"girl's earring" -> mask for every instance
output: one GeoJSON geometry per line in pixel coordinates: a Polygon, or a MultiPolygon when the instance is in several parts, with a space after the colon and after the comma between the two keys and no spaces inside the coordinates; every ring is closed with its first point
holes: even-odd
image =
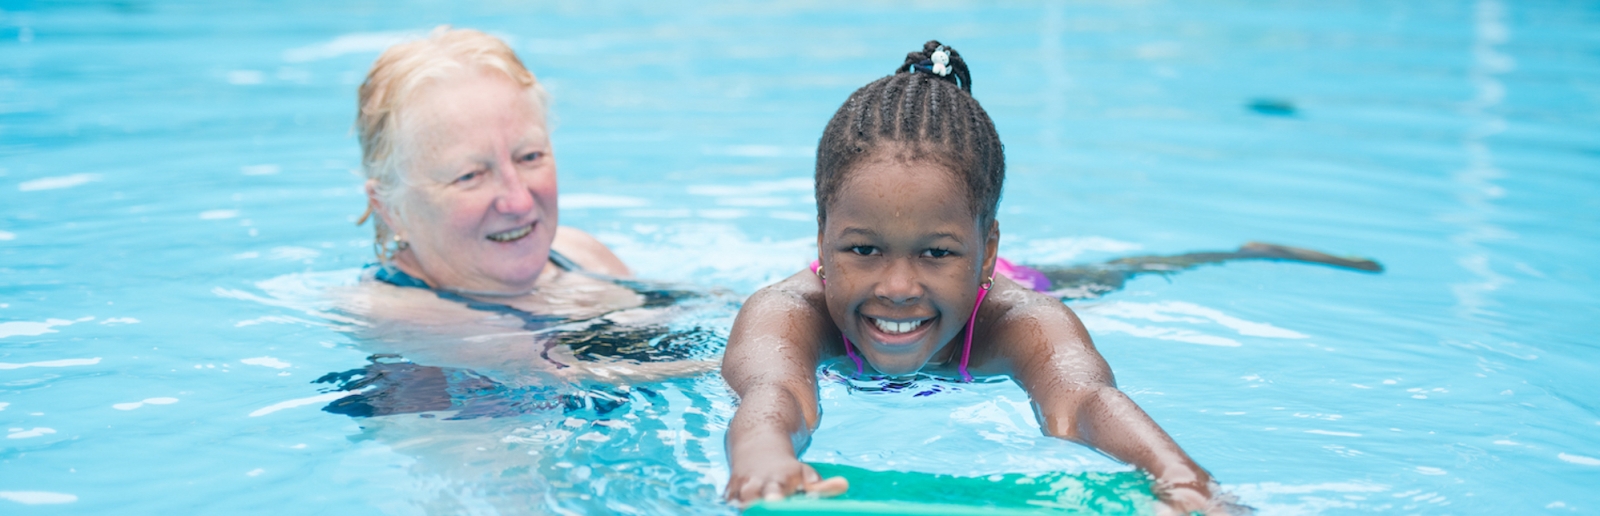
{"type": "Polygon", "coordinates": [[[816,271],[816,275],[821,279],[825,280],[826,279],[823,268],[819,266],[816,271]]]}
{"type": "Polygon", "coordinates": [[[994,280],[993,275],[990,275],[985,282],[979,286],[984,290],[991,290],[994,280]]]}

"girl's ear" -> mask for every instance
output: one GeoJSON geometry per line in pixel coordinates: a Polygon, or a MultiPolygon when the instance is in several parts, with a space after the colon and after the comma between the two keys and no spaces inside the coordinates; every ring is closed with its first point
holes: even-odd
{"type": "Polygon", "coordinates": [[[820,220],[819,220],[817,236],[817,260],[819,263],[823,263],[823,255],[825,254],[823,251],[823,226],[820,220]]]}
{"type": "Polygon", "coordinates": [[[983,277],[985,281],[993,277],[996,264],[998,245],[1000,238],[1000,232],[998,221],[992,221],[985,240],[985,259],[983,265],[983,277]]]}

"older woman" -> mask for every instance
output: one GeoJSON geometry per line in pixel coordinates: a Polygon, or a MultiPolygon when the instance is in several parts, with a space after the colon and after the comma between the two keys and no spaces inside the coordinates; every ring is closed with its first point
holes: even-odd
{"type": "Polygon", "coordinates": [[[557,168],[549,134],[545,91],[504,42],[478,31],[438,29],[428,38],[392,46],[377,61],[359,91],[359,129],[370,214],[376,214],[376,238],[386,273],[379,276],[399,283],[418,282],[437,290],[489,296],[526,295],[555,277],[557,269],[582,269],[622,278],[629,275],[628,269],[608,248],[583,231],[558,226],[557,168]]]}
{"type": "MultiPolygon", "coordinates": [[[[681,314],[710,308],[708,321],[731,314],[736,301],[715,293],[675,290],[627,279],[630,271],[606,246],[582,231],[558,226],[557,168],[546,121],[546,95],[535,78],[502,41],[479,31],[440,28],[426,38],[392,46],[379,57],[359,91],[358,131],[366,176],[367,214],[374,222],[378,260],[366,282],[347,292],[342,311],[353,314],[365,348],[384,356],[399,355],[410,361],[373,363],[348,390],[366,389],[373,380],[389,384],[339,402],[353,407],[329,410],[365,415],[421,410],[434,405],[405,400],[402,408],[361,405],[391,402],[420,385],[442,385],[443,370],[467,370],[502,383],[543,384],[555,376],[623,380],[698,373],[713,368],[717,327],[682,324],[681,314]]],[[[464,407],[464,400],[447,401],[439,407],[464,407]]]]}

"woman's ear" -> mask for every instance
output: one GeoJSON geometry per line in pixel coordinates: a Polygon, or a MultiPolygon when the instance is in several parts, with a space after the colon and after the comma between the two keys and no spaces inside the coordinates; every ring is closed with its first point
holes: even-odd
{"type": "Polygon", "coordinates": [[[383,202],[377,193],[378,179],[368,179],[365,184],[365,190],[368,200],[368,206],[366,214],[365,213],[360,221],[365,221],[367,217],[377,217],[376,223],[381,223],[384,227],[388,228],[391,234],[397,234],[398,229],[393,218],[391,211],[383,202]]]}

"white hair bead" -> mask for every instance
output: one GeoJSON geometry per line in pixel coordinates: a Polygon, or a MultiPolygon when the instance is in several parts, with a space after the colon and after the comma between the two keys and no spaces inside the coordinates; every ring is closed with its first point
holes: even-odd
{"type": "Polygon", "coordinates": [[[949,55],[947,47],[941,46],[932,53],[930,57],[933,64],[931,68],[932,72],[940,76],[946,76],[953,70],[949,65],[949,55]]]}

